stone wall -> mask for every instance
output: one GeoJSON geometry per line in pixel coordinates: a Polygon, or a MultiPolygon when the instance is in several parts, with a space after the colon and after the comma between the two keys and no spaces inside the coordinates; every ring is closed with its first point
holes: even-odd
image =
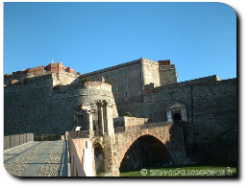
{"type": "Polygon", "coordinates": [[[23,133],[24,132],[32,132],[36,134],[45,134],[62,133],[65,131],[72,130],[74,123],[74,116],[77,112],[78,107],[85,106],[89,106],[94,113],[93,117],[95,121],[97,117],[97,108],[95,100],[105,100],[113,105],[113,117],[118,117],[118,114],[112,92],[111,93],[112,88],[110,84],[97,82],[82,82],[77,84],[75,83],[63,86],[59,85],[53,87],[54,81],[54,73],[51,73],[40,76],[29,78],[27,83],[5,87],[4,92],[4,123],[5,127],[4,134],[6,135],[23,133]]]}
{"type": "Polygon", "coordinates": [[[79,75],[76,75],[72,73],[65,72],[62,72],[58,73],[52,73],[53,81],[53,86],[61,85],[65,85],[76,84],[80,83],[80,79],[78,79],[79,75]]]}
{"type": "Polygon", "coordinates": [[[94,166],[95,168],[94,159],[94,149],[92,146],[92,144],[89,138],[83,138],[79,139],[72,139],[72,141],[74,145],[76,150],[76,154],[77,154],[82,165],[83,170],[84,169],[86,176],[91,176],[89,177],[95,176],[95,171],[94,166]]]}
{"type": "Polygon", "coordinates": [[[175,65],[171,65],[171,64],[169,65],[163,65],[159,66],[159,74],[160,76],[161,86],[169,84],[176,83],[178,82],[177,72],[175,68],[175,65]]]}
{"type": "Polygon", "coordinates": [[[149,118],[145,118],[129,117],[124,116],[122,117],[114,118],[114,127],[126,127],[137,126],[142,125],[146,123],[147,123],[148,119],[149,118]]]}
{"type": "Polygon", "coordinates": [[[160,83],[159,74],[159,64],[150,60],[142,58],[141,60],[142,68],[142,76],[144,81],[143,84],[143,89],[144,91],[144,86],[149,84],[152,83],[153,83],[155,87],[157,87],[161,85],[160,83]]]}
{"type": "Polygon", "coordinates": [[[145,91],[148,93],[144,97],[144,104],[143,117],[149,117],[149,122],[158,122],[167,120],[166,109],[173,101],[186,105],[187,120],[184,126],[184,132],[186,141],[187,153],[190,157],[196,160],[237,160],[236,149],[237,137],[237,108],[236,79],[222,80],[215,76],[211,76],[204,79],[194,80],[191,82],[186,82],[164,86],[145,91]]]}
{"type": "Polygon", "coordinates": [[[140,60],[130,62],[105,69],[86,74],[80,76],[80,79],[83,80],[87,78],[92,81],[102,81],[102,77],[104,78],[105,82],[110,82],[112,86],[112,92],[113,90],[115,100],[118,107],[118,111],[121,117],[122,116],[124,115],[127,109],[122,107],[125,103],[126,104],[130,103],[130,101],[135,102],[142,102],[142,84],[141,79],[140,64],[140,60]]]}

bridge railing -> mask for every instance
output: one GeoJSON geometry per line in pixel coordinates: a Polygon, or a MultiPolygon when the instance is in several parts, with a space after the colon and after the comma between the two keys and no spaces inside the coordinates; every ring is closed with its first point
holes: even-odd
{"type": "Polygon", "coordinates": [[[4,150],[5,150],[21,145],[29,142],[34,141],[34,134],[32,133],[23,133],[25,134],[20,134],[4,136],[4,150]]]}
{"type": "MultiPolygon", "coordinates": [[[[81,162],[76,150],[76,148],[72,139],[71,134],[68,134],[69,153],[71,165],[71,176],[74,177],[81,177],[86,176],[86,174],[83,168],[83,164],[81,162]]],[[[80,131],[76,131],[74,132],[78,132],[80,131]]],[[[73,133],[72,131],[71,133],[73,133]]]]}

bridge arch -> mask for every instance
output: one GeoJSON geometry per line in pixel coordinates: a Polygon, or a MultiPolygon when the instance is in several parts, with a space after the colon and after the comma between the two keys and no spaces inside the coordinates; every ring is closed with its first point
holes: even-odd
{"type": "Polygon", "coordinates": [[[95,171],[96,175],[100,175],[100,174],[105,172],[105,167],[104,163],[105,157],[104,151],[101,142],[100,144],[99,142],[95,144],[94,147],[94,151],[95,171]]]}
{"type": "Polygon", "coordinates": [[[125,146],[121,152],[119,156],[119,162],[118,167],[120,171],[124,170],[124,171],[131,167],[129,163],[133,165],[132,169],[135,168],[143,167],[147,167],[152,165],[154,166],[172,162],[173,160],[172,156],[169,150],[165,145],[166,141],[160,137],[156,136],[152,134],[143,134],[145,135],[140,135],[140,136],[130,140],[125,146]],[[137,156],[135,157],[137,161],[132,161],[134,160],[128,157],[132,156],[135,155],[137,156]],[[136,158],[138,155],[139,159],[136,158]],[[133,151],[135,151],[135,154],[134,153],[133,151]]]}

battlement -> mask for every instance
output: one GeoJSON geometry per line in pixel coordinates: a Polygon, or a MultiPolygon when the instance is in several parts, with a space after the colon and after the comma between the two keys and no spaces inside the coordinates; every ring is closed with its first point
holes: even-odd
{"type": "Polygon", "coordinates": [[[52,63],[48,65],[45,67],[45,70],[48,72],[65,72],[65,69],[68,67],[65,67],[63,63],[52,63]]]}
{"type": "Polygon", "coordinates": [[[160,66],[167,65],[171,65],[171,61],[169,60],[160,60],[158,61],[159,65],[160,66]]]}
{"type": "MultiPolygon", "coordinates": [[[[27,80],[27,79],[39,76],[41,76],[54,73],[59,74],[64,77],[64,76],[69,77],[73,76],[72,80],[73,80],[79,76],[79,74],[75,75],[75,70],[70,67],[65,67],[63,63],[55,63],[53,62],[46,66],[46,67],[42,65],[37,67],[31,68],[25,69],[27,70],[22,70],[11,73],[13,74],[8,74],[4,75],[4,84],[5,86],[9,86],[19,84],[25,83],[27,80]]],[[[65,84],[68,84],[66,81],[65,84]]],[[[57,77],[59,77],[58,74],[57,77]]]]}

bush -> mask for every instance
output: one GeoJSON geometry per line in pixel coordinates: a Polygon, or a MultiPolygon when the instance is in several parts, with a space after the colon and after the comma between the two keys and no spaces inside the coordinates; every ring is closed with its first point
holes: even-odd
{"type": "Polygon", "coordinates": [[[108,80],[105,80],[105,83],[107,83],[111,85],[113,84],[108,80]]]}
{"type": "Polygon", "coordinates": [[[129,112],[125,112],[125,115],[123,116],[132,117],[131,113],[129,112]]]}
{"type": "Polygon", "coordinates": [[[85,78],[80,81],[82,82],[89,82],[91,80],[89,78],[85,78]]]}

